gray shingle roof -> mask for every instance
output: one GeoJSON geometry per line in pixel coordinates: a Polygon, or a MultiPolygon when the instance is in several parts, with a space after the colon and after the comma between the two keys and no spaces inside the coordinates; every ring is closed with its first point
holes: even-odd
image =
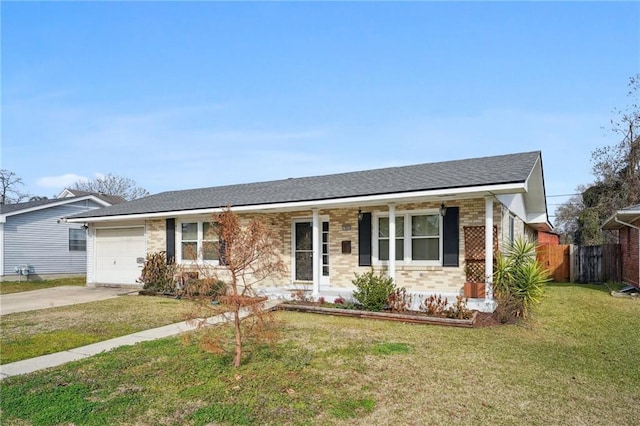
{"type": "Polygon", "coordinates": [[[336,199],[350,197],[378,195],[442,189],[448,189],[525,182],[541,153],[536,151],[531,152],[479,158],[380,169],[329,175],[214,187],[164,192],[128,202],[87,212],[71,217],[78,218],[156,213],[235,206],[242,206],[336,199]]]}
{"type": "Polygon", "coordinates": [[[25,209],[29,209],[31,208],[45,205],[60,201],[60,199],[45,199],[47,200],[42,200],[25,202],[9,204],[0,205],[0,214],[4,214],[13,212],[25,209]]]}
{"type": "Polygon", "coordinates": [[[97,197],[113,205],[122,203],[126,201],[123,197],[116,195],[111,195],[103,193],[94,192],[86,191],[75,189],[66,189],[77,197],[81,196],[85,196],[92,195],[97,197]]]}

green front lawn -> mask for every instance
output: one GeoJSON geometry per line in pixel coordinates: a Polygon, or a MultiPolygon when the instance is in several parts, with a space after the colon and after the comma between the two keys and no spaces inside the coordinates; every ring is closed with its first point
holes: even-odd
{"type": "Polygon", "coordinates": [[[282,337],[274,347],[253,347],[239,370],[230,366],[232,357],[204,353],[195,339],[169,338],[122,348],[48,371],[3,380],[1,390],[2,425],[103,424],[363,424],[638,424],[637,400],[640,396],[640,369],[635,367],[640,356],[640,300],[612,298],[603,286],[551,284],[546,299],[528,324],[475,329],[463,329],[285,312],[275,314],[281,320],[282,337]]]}
{"type": "Polygon", "coordinates": [[[48,288],[60,286],[86,286],[86,277],[81,276],[79,277],[65,278],[37,281],[6,281],[0,282],[0,294],[5,294],[28,291],[48,288]]]}
{"type": "Polygon", "coordinates": [[[47,354],[70,349],[148,329],[183,321],[192,305],[189,301],[157,297],[135,296],[123,296],[111,299],[67,306],[5,315],[0,323],[0,364],[8,363],[47,354]]]}

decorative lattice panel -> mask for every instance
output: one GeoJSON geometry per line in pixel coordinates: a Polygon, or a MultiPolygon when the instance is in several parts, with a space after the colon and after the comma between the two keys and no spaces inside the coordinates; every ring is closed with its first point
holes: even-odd
{"type": "MultiPolygon", "coordinates": [[[[467,282],[474,283],[480,283],[485,282],[485,226],[464,226],[465,248],[465,269],[467,282]]],[[[494,256],[498,251],[498,242],[497,227],[493,226],[493,248],[494,256]]]]}
{"type": "MultiPolygon", "coordinates": [[[[464,226],[465,246],[465,260],[485,260],[485,226],[464,226]]],[[[497,227],[493,226],[493,250],[496,254],[498,250],[498,240],[497,227]]]]}
{"type": "Polygon", "coordinates": [[[485,283],[485,264],[484,260],[467,260],[465,263],[466,282],[473,283],[485,283]]]}

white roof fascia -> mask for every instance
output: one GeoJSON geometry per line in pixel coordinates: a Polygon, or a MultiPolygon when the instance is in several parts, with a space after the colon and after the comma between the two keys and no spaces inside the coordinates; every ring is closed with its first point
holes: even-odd
{"type": "Polygon", "coordinates": [[[616,211],[615,213],[603,221],[603,223],[600,228],[602,229],[606,229],[604,227],[608,225],[610,221],[611,222],[614,221],[614,220],[620,212],[621,211],[616,211]]]}
{"type": "Polygon", "coordinates": [[[539,156],[530,172],[530,173],[525,182],[526,191],[523,197],[524,207],[527,217],[539,215],[544,215],[545,217],[544,221],[539,220],[534,223],[539,223],[543,222],[549,224],[545,188],[541,160],[539,156]],[[539,182],[532,180],[538,176],[534,176],[535,171],[539,171],[539,182]],[[539,211],[543,208],[545,212],[535,213],[535,211],[539,211]],[[529,212],[529,210],[533,210],[534,212],[529,212]]]}
{"type": "Polygon", "coordinates": [[[64,189],[63,191],[58,194],[56,198],[63,198],[72,197],[76,195],[71,191],[68,189],[64,189]]]}
{"type": "MultiPolygon", "coordinates": [[[[333,199],[252,205],[232,207],[234,212],[245,212],[284,209],[288,210],[318,208],[332,208],[352,204],[362,206],[393,202],[409,202],[417,198],[432,197],[442,199],[447,198],[454,199],[458,196],[464,196],[468,198],[472,195],[505,194],[525,192],[523,183],[511,183],[507,184],[432,190],[367,196],[361,196],[333,199]]],[[[123,215],[80,218],[67,218],[68,222],[75,223],[113,221],[128,219],[163,218],[202,214],[220,213],[224,208],[206,208],[180,211],[172,211],[123,215]]]]}
{"type": "Polygon", "coordinates": [[[545,226],[549,231],[553,229],[553,228],[549,221],[548,220],[546,212],[542,212],[544,213],[531,213],[527,214],[527,218],[526,223],[530,225],[537,225],[535,224],[541,225],[539,224],[545,225],[545,226]]]}
{"type": "MultiPolygon", "coordinates": [[[[640,216],[640,209],[623,209],[617,211],[611,216],[604,221],[600,228],[603,229],[611,229],[613,228],[604,228],[612,222],[617,225],[621,223],[615,220],[618,219],[628,221],[634,221],[637,219],[633,216],[640,216]],[[627,220],[621,218],[623,217],[627,220]]],[[[622,227],[616,227],[612,229],[619,229],[622,227]]]]}
{"type": "Polygon", "coordinates": [[[516,194],[499,194],[495,196],[502,204],[506,206],[508,210],[514,214],[519,218],[526,221],[526,210],[524,200],[524,194],[520,193],[516,194]]]}
{"type": "Polygon", "coordinates": [[[71,199],[67,198],[63,198],[56,202],[48,203],[41,205],[36,206],[29,208],[17,210],[11,212],[3,213],[0,217],[0,222],[4,222],[6,217],[15,215],[22,214],[45,209],[58,206],[72,203],[80,201],[92,200],[104,207],[111,206],[111,204],[93,195],[87,195],[87,196],[71,199]]]}
{"type": "Polygon", "coordinates": [[[528,192],[529,190],[529,183],[536,169],[540,162],[540,158],[539,156],[536,160],[536,161],[530,171],[525,181],[525,191],[528,192]]]}

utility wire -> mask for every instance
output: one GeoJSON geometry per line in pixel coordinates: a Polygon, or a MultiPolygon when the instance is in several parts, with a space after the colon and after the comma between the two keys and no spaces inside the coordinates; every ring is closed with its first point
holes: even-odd
{"type": "Polygon", "coordinates": [[[565,194],[551,195],[547,195],[546,198],[559,197],[564,197],[568,196],[581,195],[580,193],[575,193],[571,194],[565,194]]]}

